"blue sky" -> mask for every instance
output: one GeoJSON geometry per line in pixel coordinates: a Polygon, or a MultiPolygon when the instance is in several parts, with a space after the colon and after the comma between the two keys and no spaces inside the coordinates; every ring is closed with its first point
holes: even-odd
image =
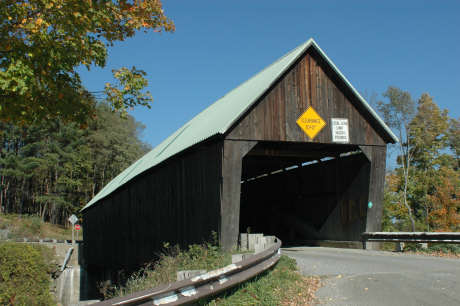
{"type": "Polygon", "coordinates": [[[448,109],[451,116],[458,118],[460,113],[460,1],[364,1],[250,0],[243,1],[193,0],[162,0],[166,15],[176,23],[176,33],[140,33],[133,38],[118,43],[110,49],[107,65],[104,69],[95,68],[82,72],[83,83],[91,91],[102,90],[105,82],[112,81],[110,69],[135,66],[146,71],[150,90],[154,98],[152,109],[138,108],[131,113],[146,126],[142,139],[154,147],[199,112],[232,89],[292,49],[312,37],[328,55],[359,92],[368,96],[374,93],[380,95],[391,85],[408,90],[416,100],[423,92],[428,92],[442,109],[448,109]]]}

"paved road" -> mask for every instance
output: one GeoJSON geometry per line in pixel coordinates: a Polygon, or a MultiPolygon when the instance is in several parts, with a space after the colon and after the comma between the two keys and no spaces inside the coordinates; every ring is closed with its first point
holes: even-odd
{"type": "Polygon", "coordinates": [[[316,294],[320,304],[329,305],[415,305],[434,305],[438,306],[451,305],[460,305],[460,260],[413,255],[405,255],[391,252],[317,247],[295,247],[282,249],[282,253],[297,260],[298,265],[303,275],[320,275],[323,285],[316,294]]]}

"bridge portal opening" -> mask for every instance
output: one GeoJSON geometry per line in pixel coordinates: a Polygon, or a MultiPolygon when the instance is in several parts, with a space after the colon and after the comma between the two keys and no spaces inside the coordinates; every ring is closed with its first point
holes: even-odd
{"type": "Polygon", "coordinates": [[[345,241],[360,240],[360,235],[365,229],[369,190],[370,162],[357,146],[349,145],[278,143],[259,143],[243,158],[240,203],[240,233],[260,233],[277,236],[283,241],[283,245],[308,244],[318,240],[334,240],[345,241]]]}

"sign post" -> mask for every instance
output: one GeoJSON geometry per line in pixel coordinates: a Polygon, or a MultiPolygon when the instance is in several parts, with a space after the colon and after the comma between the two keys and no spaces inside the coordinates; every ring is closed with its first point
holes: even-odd
{"type": "Polygon", "coordinates": [[[77,215],[76,217],[73,213],[68,219],[69,223],[70,221],[72,225],[72,244],[75,244],[74,235],[74,229],[75,231],[74,226],[75,224],[78,220],[77,215]]]}
{"type": "Polygon", "coordinates": [[[77,232],[77,236],[76,240],[78,241],[79,237],[79,232],[81,228],[80,224],[75,224],[75,226],[74,227],[77,232]]]}

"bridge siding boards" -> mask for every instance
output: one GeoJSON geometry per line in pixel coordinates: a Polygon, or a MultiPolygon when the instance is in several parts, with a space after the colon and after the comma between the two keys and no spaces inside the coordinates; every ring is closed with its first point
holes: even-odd
{"type": "Polygon", "coordinates": [[[380,231],[382,222],[383,212],[383,192],[385,180],[386,158],[386,146],[377,146],[373,147],[365,146],[361,146],[361,149],[368,158],[371,163],[369,189],[369,201],[372,202],[376,209],[369,209],[366,225],[366,231],[380,231]]]}
{"type": "Polygon", "coordinates": [[[331,76],[332,72],[319,60],[313,52],[309,52],[303,57],[270,90],[234,127],[227,135],[226,139],[284,141],[324,143],[332,143],[331,123],[330,118],[349,118],[350,143],[360,145],[378,145],[385,146],[386,142],[380,134],[374,129],[369,121],[370,116],[356,107],[357,103],[351,96],[346,96],[342,91],[344,84],[331,76]],[[308,107],[312,106],[316,111],[326,122],[325,126],[312,141],[298,126],[296,121],[308,107]],[[307,88],[311,88],[310,95],[307,88]]]}
{"type": "MultiPolygon", "coordinates": [[[[330,187],[340,194],[335,204],[328,195],[324,197],[325,206],[312,211],[332,212],[325,233],[338,239],[355,238],[357,232],[378,230],[382,215],[383,186],[385,170],[386,143],[392,141],[379,124],[359,102],[351,90],[314,49],[310,48],[279,79],[225,134],[197,144],[176,155],[138,176],[84,211],[84,252],[87,263],[94,267],[116,269],[123,267],[134,267],[150,259],[162,246],[164,242],[185,246],[208,239],[212,230],[217,232],[222,246],[228,249],[235,246],[239,232],[241,181],[242,173],[256,169],[243,168],[245,158],[259,146],[263,156],[270,156],[270,151],[275,157],[314,160],[305,153],[321,146],[332,151],[323,156],[337,156],[340,152],[337,148],[349,151],[360,147],[365,156],[343,158],[354,168],[361,168],[359,173],[343,175],[353,182],[348,188],[336,175],[330,180],[340,185],[330,187]],[[312,140],[297,126],[296,119],[311,105],[326,122],[326,127],[312,140]],[[349,119],[350,145],[331,144],[330,119],[339,117],[349,119]],[[285,147],[285,151],[273,149],[267,144],[285,147]],[[374,209],[366,209],[367,201],[373,201],[374,209]],[[362,192],[358,197],[352,192],[362,192]]],[[[324,170],[299,169],[303,176],[308,171],[333,176],[340,159],[316,165],[324,170]]],[[[327,178],[317,182],[312,181],[311,189],[320,189],[319,182],[328,183],[327,178]]],[[[254,190],[264,191],[263,187],[254,190]]]]}
{"type": "Polygon", "coordinates": [[[88,209],[85,213],[84,224],[85,232],[84,245],[85,258],[89,264],[101,267],[111,267],[134,266],[149,260],[162,248],[164,242],[177,243],[183,246],[209,239],[212,231],[218,232],[220,208],[220,189],[221,161],[222,151],[220,143],[212,142],[198,147],[160,166],[139,177],[131,184],[126,185],[109,197],[105,198],[103,202],[88,209]]]}

